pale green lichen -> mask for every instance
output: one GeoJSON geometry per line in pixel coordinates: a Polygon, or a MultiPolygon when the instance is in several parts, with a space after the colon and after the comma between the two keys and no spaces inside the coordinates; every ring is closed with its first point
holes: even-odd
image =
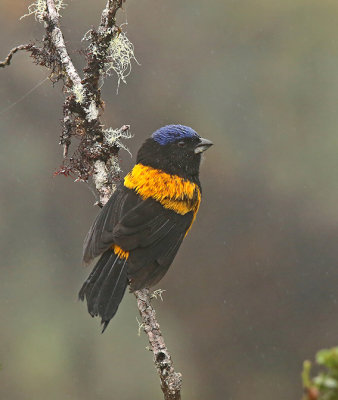
{"type": "Polygon", "coordinates": [[[80,104],[84,101],[84,96],[85,92],[83,86],[80,84],[74,85],[72,91],[75,97],[76,102],[80,104]]]}
{"type": "MultiPolygon", "coordinates": [[[[34,16],[37,21],[42,22],[46,11],[47,4],[46,0],[36,0],[35,2],[28,6],[28,13],[19,18],[21,19],[20,20],[31,15],[35,15],[34,16]]],[[[64,9],[66,5],[63,1],[64,0],[55,0],[54,2],[56,10],[59,13],[61,9],[64,9]]]]}
{"type": "Polygon", "coordinates": [[[142,335],[141,334],[142,329],[143,330],[145,326],[144,323],[141,323],[136,316],[136,320],[138,324],[138,336],[142,335]]]}
{"type": "MultiPolygon", "coordinates": [[[[113,156],[110,161],[111,163],[111,170],[114,171],[114,175],[117,176],[119,176],[120,172],[122,172],[122,170],[119,164],[119,162],[118,157],[113,156]]],[[[116,184],[112,184],[114,185],[115,188],[116,186],[116,184]]]]}
{"type": "MultiPolygon", "coordinates": [[[[109,29],[105,34],[110,35],[112,36],[107,49],[106,47],[104,55],[93,41],[89,46],[90,52],[94,55],[104,58],[104,65],[102,72],[104,76],[111,76],[115,72],[118,78],[117,92],[121,81],[126,84],[126,79],[131,72],[133,59],[139,65],[134,53],[134,46],[127,37],[125,33],[121,31],[117,31],[113,28],[115,30],[109,29]]],[[[84,36],[82,40],[85,41],[92,41],[92,32],[90,29],[84,36]]]]}
{"type": "MultiPolygon", "coordinates": [[[[81,41],[85,42],[83,41],[89,41],[89,43],[92,39],[93,38],[92,33],[92,29],[91,29],[86,32],[81,40],[81,41]]],[[[97,54],[97,51],[94,50],[94,46],[92,42],[89,46],[89,47],[91,51],[95,51],[94,54],[97,54]]],[[[96,46],[95,47],[96,49],[96,46]]]]}
{"type": "Polygon", "coordinates": [[[105,162],[101,160],[97,160],[94,164],[94,172],[93,176],[95,183],[96,188],[101,188],[107,184],[108,180],[108,174],[105,162]]]}
{"type": "Polygon", "coordinates": [[[105,64],[105,72],[108,76],[115,72],[118,78],[118,88],[120,83],[121,82],[126,83],[126,79],[131,72],[132,66],[132,60],[138,63],[134,53],[134,47],[123,31],[113,37],[109,45],[107,53],[107,61],[105,64]]]}
{"type": "Polygon", "coordinates": [[[87,118],[89,122],[93,120],[97,119],[99,111],[94,100],[92,100],[88,108],[86,109],[87,113],[87,118]]]}
{"type": "Polygon", "coordinates": [[[156,290],[152,293],[150,297],[151,299],[155,298],[157,300],[159,298],[160,298],[162,302],[163,300],[162,294],[167,290],[160,289],[158,289],[156,290]]]}
{"type": "Polygon", "coordinates": [[[127,130],[109,128],[104,130],[104,135],[106,142],[110,144],[111,145],[115,145],[123,149],[129,153],[131,156],[131,153],[129,149],[122,143],[120,139],[128,139],[132,138],[132,134],[127,130]]]}

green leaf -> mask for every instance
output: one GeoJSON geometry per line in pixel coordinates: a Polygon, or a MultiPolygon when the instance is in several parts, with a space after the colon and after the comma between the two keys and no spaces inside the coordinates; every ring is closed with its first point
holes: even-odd
{"type": "Polygon", "coordinates": [[[325,374],[319,374],[318,376],[313,379],[313,382],[320,387],[328,389],[335,389],[338,387],[338,383],[337,380],[325,374]]]}

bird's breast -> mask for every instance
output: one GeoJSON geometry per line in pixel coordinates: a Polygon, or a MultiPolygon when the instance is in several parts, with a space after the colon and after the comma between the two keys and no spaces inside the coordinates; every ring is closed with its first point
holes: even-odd
{"type": "Polygon", "coordinates": [[[135,191],[137,193],[145,200],[146,199],[151,198],[159,202],[164,208],[172,210],[179,214],[184,215],[191,211],[196,215],[201,201],[201,193],[198,185],[176,175],[172,175],[142,164],[136,164],[130,173],[124,178],[124,186],[135,191]]]}

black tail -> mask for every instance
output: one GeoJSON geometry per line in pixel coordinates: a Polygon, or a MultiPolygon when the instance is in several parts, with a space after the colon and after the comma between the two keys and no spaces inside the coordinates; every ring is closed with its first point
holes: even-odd
{"type": "Polygon", "coordinates": [[[79,293],[79,299],[83,301],[86,298],[88,311],[92,317],[100,315],[103,328],[102,333],[104,332],[109,322],[115,314],[122,299],[128,283],[126,264],[127,260],[118,257],[113,250],[107,250],[101,257],[95,266],[89,277],[83,285],[79,293]]]}

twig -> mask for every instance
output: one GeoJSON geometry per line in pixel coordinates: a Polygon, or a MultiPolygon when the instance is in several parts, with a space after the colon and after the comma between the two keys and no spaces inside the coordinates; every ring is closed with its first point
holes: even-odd
{"type": "Polygon", "coordinates": [[[0,62],[0,68],[3,68],[10,65],[11,61],[12,58],[15,53],[22,50],[29,51],[31,51],[34,46],[30,44],[26,44],[24,45],[20,45],[12,49],[7,56],[4,61],[0,62]]]}
{"type": "Polygon", "coordinates": [[[156,317],[155,311],[151,304],[149,289],[142,289],[134,293],[136,297],[138,307],[142,320],[142,324],[141,326],[148,337],[150,348],[153,353],[153,360],[161,381],[161,387],[164,394],[164,400],[180,400],[181,396],[182,374],[175,372],[170,354],[167,348],[158,323],[156,317]]]}

